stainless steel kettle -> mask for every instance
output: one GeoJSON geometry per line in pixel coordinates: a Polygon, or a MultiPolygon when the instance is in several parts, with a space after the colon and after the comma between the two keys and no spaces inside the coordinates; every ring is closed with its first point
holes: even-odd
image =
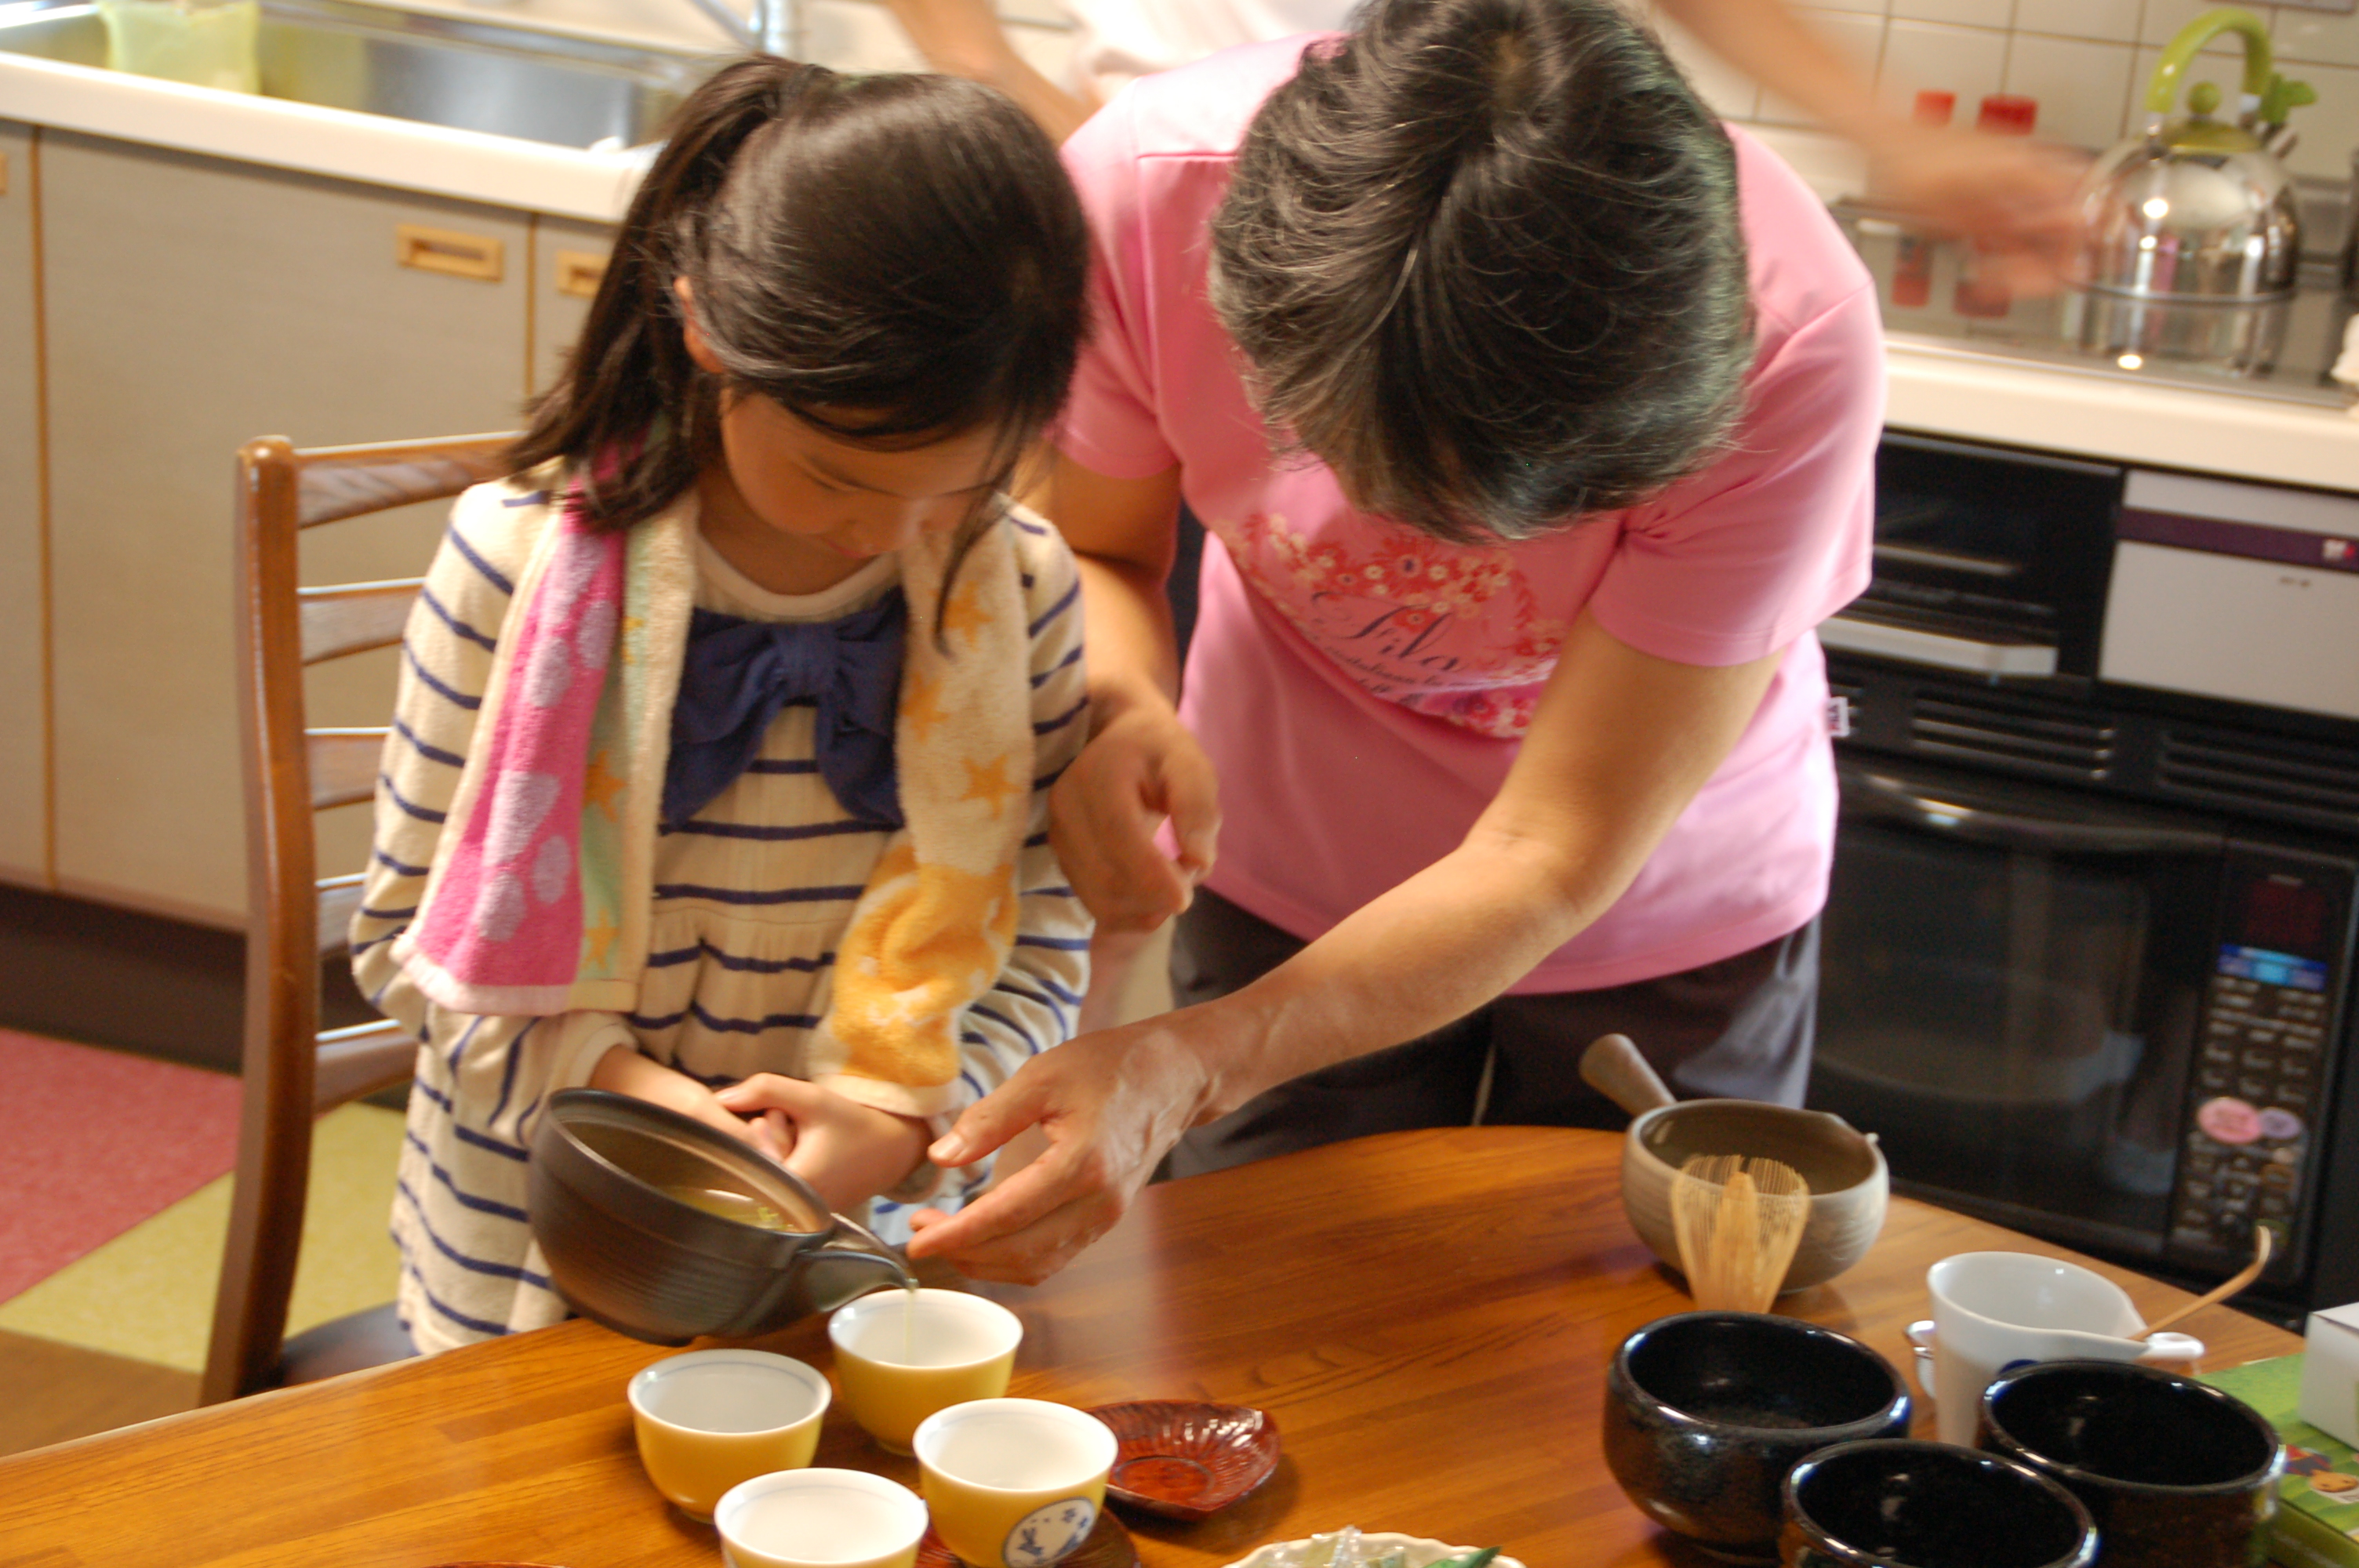
{"type": "Polygon", "coordinates": [[[2311,89],[2274,73],[2267,27],[2249,11],[2222,7],[2190,22],[2166,49],[2146,95],[2147,128],[2102,155],[2082,188],[2082,285],[2089,289],[2138,299],[2225,304],[2281,300],[2292,295],[2300,251],[2299,222],[2291,178],[2273,149],[2290,145],[2284,125],[2291,108],[2316,101],[2311,89]],[[2243,95],[2234,122],[2213,118],[2223,95],[2211,82],[2197,83],[2188,93],[2189,114],[2170,120],[2182,80],[2201,48],[2225,31],[2238,34],[2245,46],[2243,95]]]}

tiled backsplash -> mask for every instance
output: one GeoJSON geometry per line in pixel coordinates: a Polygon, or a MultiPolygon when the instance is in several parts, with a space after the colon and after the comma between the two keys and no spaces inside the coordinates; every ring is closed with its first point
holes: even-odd
{"type": "MultiPolygon", "coordinates": [[[[1805,19],[1855,56],[1886,99],[1905,109],[1920,89],[1954,92],[1959,124],[1971,124],[1980,98],[2001,92],[2037,99],[2038,136],[2091,149],[2105,146],[2143,123],[2139,103],[2164,44],[2211,4],[2204,0],[1823,0],[1800,11],[1805,19]]],[[[2292,115],[2300,138],[2288,161],[2297,173],[2331,178],[2347,176],[2359,135],[2359,16],[2278,5],[2248,7],[2269,24],[2280,71],[2314,86],[2320,101],[2292,115]]],[[[1732,118],[1774,124],[1806,124],[1807,117],[1714,59],[1658,16],[1657,23],[1713,106],[1732,118]]],[[[2192,73],[2233,92],[2238,81],[2231,44],[2223,42],[2219,65],[2192,73]]]]}

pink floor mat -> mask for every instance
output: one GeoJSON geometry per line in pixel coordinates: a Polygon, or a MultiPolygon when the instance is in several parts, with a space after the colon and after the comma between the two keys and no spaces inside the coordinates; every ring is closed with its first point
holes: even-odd
{"type": "Polygon", "coordinates": [[[6,1300],[232,1169],[236,1146],[240,1084],[234,1076],[0,1029],[0,1116],[5,1116],[5,1140],[0,1142],[0,1301],[6,1300]]]}

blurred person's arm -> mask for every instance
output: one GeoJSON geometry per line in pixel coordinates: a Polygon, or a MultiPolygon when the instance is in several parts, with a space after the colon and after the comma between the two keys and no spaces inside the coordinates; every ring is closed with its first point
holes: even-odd
{"type": "Polygon", "coordinates": [[[884,0],[888,8],[934,70],[979,81],[1006,92],[1044,129],[1053,141],[1060,143],[1097,109],[1097,103],[1054,84],[1026,61],[1011,43],[991,0],[884,0]]]}
{"type": "Polygon", "coordinates": [[[2073,229],[2071,197],[2079,172],[2070,158],[2020,139],[1919,124],[1893,109],[1853,59],[1799,19],[1782,0],[1658,0],[1664,11],[1718,56],[1869,154],[1874,189],[1884,198],[2025,263],[2031,274],[2056,276],[2073,229]]]}

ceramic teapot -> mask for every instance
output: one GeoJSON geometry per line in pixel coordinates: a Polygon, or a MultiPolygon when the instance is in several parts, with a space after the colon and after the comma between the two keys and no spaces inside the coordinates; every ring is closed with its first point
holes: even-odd
{"type": "Polygon", "coordinates": [[[2082,285],[2091,290],[2149,299],[2217,303],[2254,303],[2288,298],[2293,290],[2300,247],[2299,222],[2291,178],[2273,149],[2290,144],[2284,124],[2291,108],[2316,101],[2311,89],[2274,73],[2267,27],[2251,12],[2225,7],[2206,13],[2183,28],[2165,50],[2146,95],[2147,129],[2102,155],[2081,188],[2082,285]],[[2222,33],[2234,33],[2245,45],[2243,92],[2235,121],[2214,118],[2223,95],[2211,82],[2197,83],[2188,93],[2188,114],[2170,120],[2182,80],[2201,48],[2222,33]]]}
{"type": "Polygon", "coordinates": [[[832,1214],[813,1189],[741,1140],[669,1108],[598,1089],[567,1089],[551,1096],[533,1134],[527,1215],[555,1288],[575,1310],[609,1328],[651,1342],[678,1346],[701,1335],[749,1338],[884,1287],[917,1285],[899,1254],[854,1221],[832,1214]]]}

